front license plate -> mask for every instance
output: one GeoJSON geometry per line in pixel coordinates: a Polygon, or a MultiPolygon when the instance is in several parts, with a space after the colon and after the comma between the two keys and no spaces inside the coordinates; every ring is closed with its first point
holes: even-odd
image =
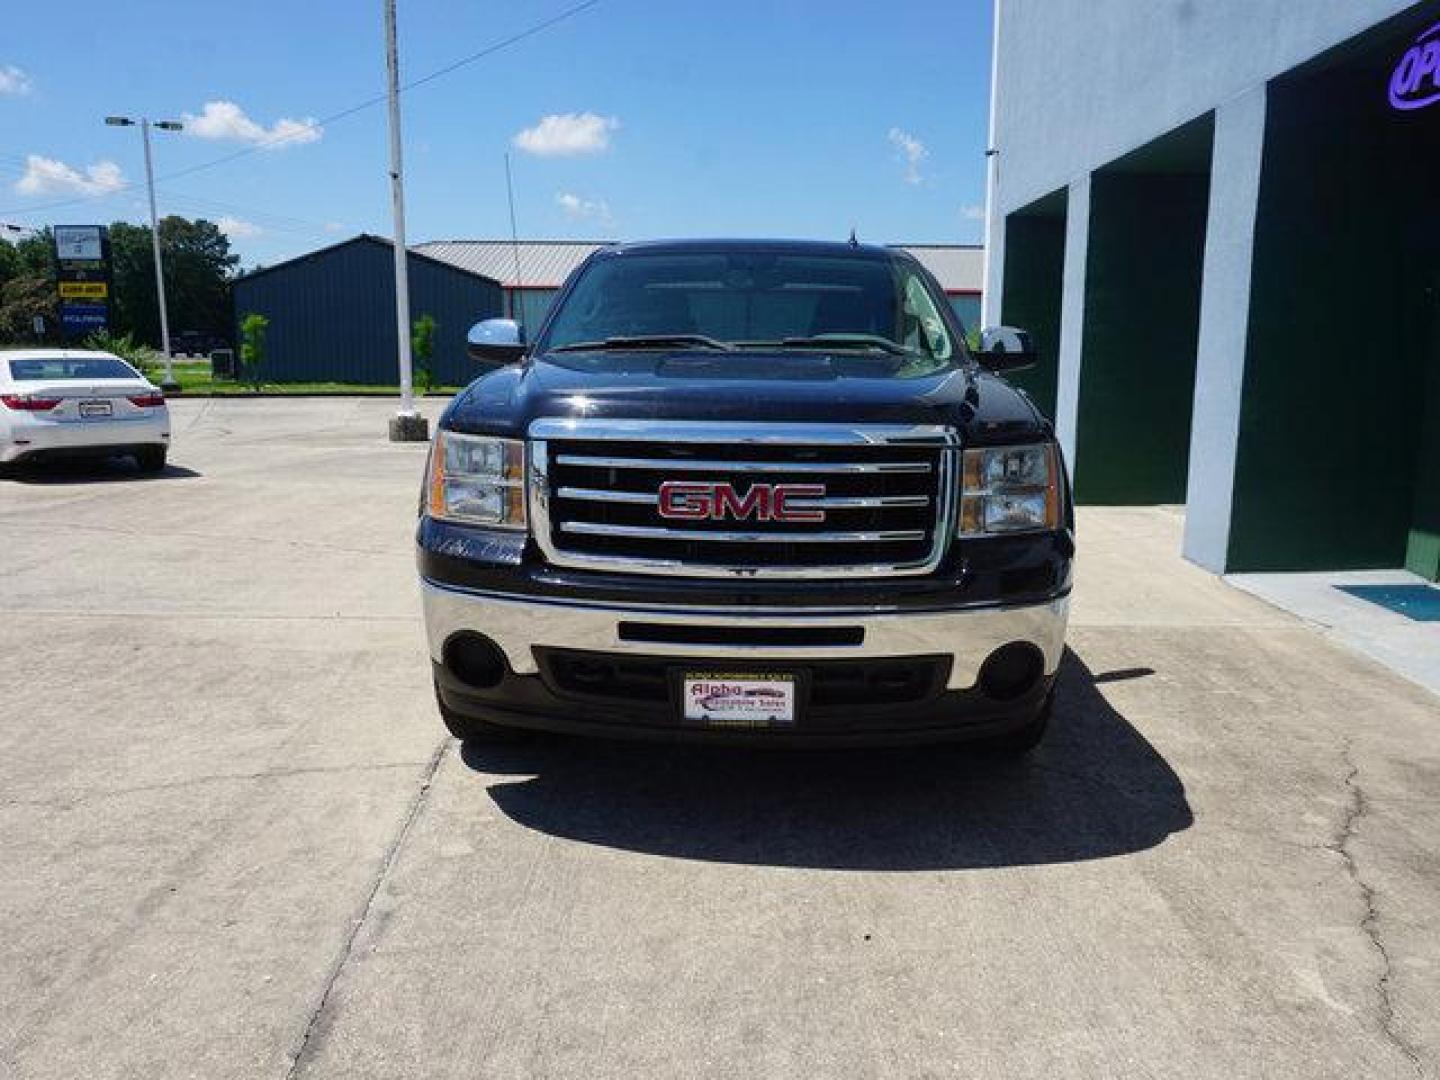
{"type": "Polygon", "coordinates": [[[96,418],[113,416],[112,402],[103,400],[83,401],[79,404],[79,415],[83,418],[96,418]]]}
{"type": "Polygon", "coordinates": [[[687,724],[719,728],[752,729],[789,728],[795,725],[797,709],[797,679],[793,673],[718,671],[685,672],[682,681],[682,720],[687,724]]]}

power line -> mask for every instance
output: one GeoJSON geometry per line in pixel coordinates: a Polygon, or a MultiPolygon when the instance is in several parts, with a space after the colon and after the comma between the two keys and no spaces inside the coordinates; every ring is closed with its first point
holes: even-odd
{"type": "MultiPolygon", "coordinates": [[[[416,79],[401,85],[400,93],[408,92],[521,42],[600,4],[604,0],[584,0],[551,17],[416,79]]],[[[271,137],[217,158],[162,175],[157,178],[163,182],[220,166],[262,150],[283,144],[296,138],[293,132],[283,136],[271,137]]],[[[22,214],[62,208],[116,195],[132,186],[128,182],[113,191],[93,194],[31,207],[0,210],[4,214],[22,214]]],[[[387,96],[382,93],[304,125],[310,130],[317,130],[384,102],[387,96]]]]}
{"type": "MultiPolygon", "coordinates": [[[[603,0],[585,0],[552,17],[412,81],[402,84],[399,92],[404,93],[426,84],[538,34],[599,4],[603,0]]],[[[218,166],[267,148],[280,145],[296,137],[293,133],[283,136],[273,137],[215,159],[164,175],[161,180],[173,179],[218,166]]],[[[381,93],[337,112],[305,124],[307,129],[314,131],[386,101],[388,95],[381,93]]]]}

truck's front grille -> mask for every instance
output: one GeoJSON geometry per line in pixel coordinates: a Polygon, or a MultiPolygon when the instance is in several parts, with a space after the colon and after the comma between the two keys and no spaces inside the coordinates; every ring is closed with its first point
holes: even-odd
{"type": "Polygon", "coordinates": [[[548,558],[559,565],[706,576],[814,576],[834,573],[921,574],[936,566],[953,523],[954,437],[948,428],[928,427],[571,421],[539,421],[532,430],[531,491],[537,539],[548,558]]]}

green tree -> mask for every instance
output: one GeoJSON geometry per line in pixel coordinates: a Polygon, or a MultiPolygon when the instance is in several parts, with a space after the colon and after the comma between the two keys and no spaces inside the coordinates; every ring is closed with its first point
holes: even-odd
{"type": "Polygon", "coordinates": [[[437,324],[431,314],[425,313],[414,321],[412,332],[412,352],[415,362],[415,383],[422,394],[429,392],[433,385],[433,373],[430,363],[434,349],[434,336],[437,324]]]}
{"type": "Polygon", "coordinates": [[[35,315],[42,316],[46,321],[46,339],[53,341],[58,333],[58,298],[54,280],[49,275],[28,273],[13,277],[0,286],[0,342],[13,343],[30,343],[36,340],[33,327],[35,315]]]}
{"type": "Polygon", "coordinates": [[[46,229],[32,234],[15,243],[0,240],[0,343],[30,343],[35,341],[33,322],[35,315],[43,316],[46,320],[48,340],[55,340],[58,330],[58,300],[54,274],[51,233],[46,229]]]}
{"type": "Polygon", "coordinates": [[[261,371],[265,356],[265,337],[269,322],[268,318],[260,314],[251,312],[244,316],[240,324],[240,335],[241,339],[240,354],[247,378],[257,393],[261,388],[261,371]]]}
{"type": "MultiPolygon", "coordinates": [[[[231,323],[231,281],[240,257],[230,253],[228,239],[215,224],[203,219],[191,220],[172,215],[160,221],[160,237],[165,274],[169,320],[172,332],[193,330],[229,338],[231,323]]],[[[118,221],[110,227],[113,282],[112,330],[121,335],[130,334],[136,341],[159,346],[160,335],[150,228],[118,221]]]]}
{"type": "Polygon", "coordinates": [[[163,358],[160,353],[150,347],[135,343],[129,335],[116,335],[107,331],[97,331],[86,338],[84,344],[85,348],[112,353],[131,364],[143,375],[153,380],[159,376],[163,358]]]}

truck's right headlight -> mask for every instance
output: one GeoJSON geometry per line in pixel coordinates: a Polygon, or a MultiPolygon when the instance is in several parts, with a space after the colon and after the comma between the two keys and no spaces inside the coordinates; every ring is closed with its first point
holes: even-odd
{"type": "Polygon", "coordinates": [[[1058,529],[1060,525],[1059,462],[1053,443],[977,448],[964,451],[963,482],[958,532],[962,537],[1058,529]]]}
{"type": "Polygon", "coordinates": [[[517,530],[526,528],[524,445],[522,441],[464,434],[442,429],[437,432],[430,456],[427,483],[427,512],[433,519],[517,530]]]}

